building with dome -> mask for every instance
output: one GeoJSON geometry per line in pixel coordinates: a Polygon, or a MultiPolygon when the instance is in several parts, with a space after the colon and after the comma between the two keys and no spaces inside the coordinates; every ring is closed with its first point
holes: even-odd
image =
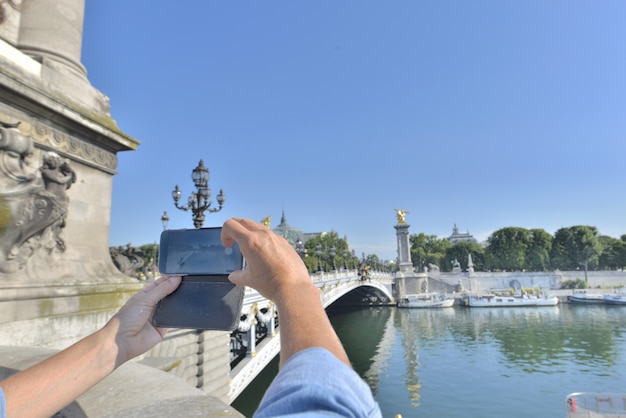
{"type": "Polygon", "coordinates": [[[460,233],[458,228],[456,224],[454,224],[452,235],[448,236],[448,241],[454,244],[461,242],[465,242],[478,243],[478,240],[473,237],[469,232],[464,233],[460,233]]]}
{"type": "Polygon", "coordinates": [[[276,227],[271,230],[286,239],[291,245],[295,247],[297,242],[299,241],[303,244],[307,242],[311,238],[319,235],[322,233],[306,233],[299,229],[291,226],[287,223],[285,213],[283,209],[280,224],[276,227]]]}

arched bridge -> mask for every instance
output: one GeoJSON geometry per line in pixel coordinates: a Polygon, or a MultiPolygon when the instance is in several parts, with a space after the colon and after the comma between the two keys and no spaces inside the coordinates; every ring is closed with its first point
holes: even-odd
{"type": "MultiPolygon", "coordinates": [[[[279,322],[275,308],[272,302],[266,299],[252,289],[247,289],[242,312],[242,319],[238,329],[231,336],[231,363],[230,384],[228,396],[230,403],[241,393],[280,351],[279,322]]],[[[341,272],[321,273],[310,275],[313,282],[320,291],[320,297],[325,308],[341,299],[342,305],[364,306],[387,305],[394,303],[391,289],[394,276],[390,273],[376,272],[369,272],[367,278],[361,277],[355,269],[341,272]]]]}

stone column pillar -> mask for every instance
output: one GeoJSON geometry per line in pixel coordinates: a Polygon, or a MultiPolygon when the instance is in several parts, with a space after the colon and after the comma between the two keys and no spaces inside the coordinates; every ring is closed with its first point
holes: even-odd
{"type": "Polygon", "coordinates": [[[21,16],[17,47],[26,54],[38,60],[42,61],[47,58],[59,63],[86,78],[86,70],[80,62],[81,54],[84,10],[85,0],[23,0],[21,6],[21,16]]]}
{"type": "Polygon", "coordinates": [[[398,253],[399,270],[403,272],[408,271],[412,272],[413,270],[414,272],[410,254],[410,250],[409,229],[410,225],[406,223],[399,223],[394,226],[395,230],[396,228],[398,253]]]}

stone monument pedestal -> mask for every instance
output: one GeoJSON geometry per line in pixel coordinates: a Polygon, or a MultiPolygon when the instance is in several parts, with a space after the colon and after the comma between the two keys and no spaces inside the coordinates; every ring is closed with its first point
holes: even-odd
{"type": "Polygon", "coordinates": [[[395,226],[398,246],[398,270],[395,275],[394,297],[398,300],[409,294],[423,293],[428,290],[428,275],[424,273],[416,273],[413,266],[410,255],[410,248],[409,231],[410,225],[403,221],[399,221],[395,226]]]}
{"type": "Polygon", "coordinates": [[[110,116],[108,98],[91,86],[80,62],[84,0],[63,0],[55,1],[23,0],[13,7],[4,6],[4,23],[0,25],[0,345],[62,348],[100,327],[133,294],[144,285],[120,273],[113,264],[108,250],[112,181],[117,164],[117,152],[136,149],[138,141],[122,132],[110,116]]]}
{"type": "MultiPolygon", "coordinates": [[[[85,0],[21,0],[1,3],[3,13],[0,20],[0,378],[37,362],[100,328],[144,284],[121,273],[114,265],[109,250],[109,238],[112,180],[116,172],[117,152],[136,149],[139,142],[120,130],[110,115],[108,98],[90,85],[80,59],[85,0]]],[[[91,389],[64,411],[69,416],[169,416],[184,409],[189,415],[218,413],[225,416],[241,416],[216,398],[207,398],[206,392],[227,401],[229,374],[229,332],[178,330],[171,333],[140,360],[152,367],[128,364],[91,389]],[[154,393],[160,389],[162,393],[155,404],[154,393]],[[76,408],[85,412],[71,414],[76,408]],[[169,374],[153,368],[168,370],[169,374]]]]}

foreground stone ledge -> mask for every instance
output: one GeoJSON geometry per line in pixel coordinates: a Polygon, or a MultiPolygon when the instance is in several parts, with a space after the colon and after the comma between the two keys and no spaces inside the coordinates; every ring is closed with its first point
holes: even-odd
{"type": "MultiPolygon", "coordinates": [[[[116,417],[133,418],[164,417],[180,416],[189,417],[226,417],[245,418],[238,411],[216,398],[208,396],[201,390],[190,386],[176,376],[135,362],[131,362],[124,365],[89,390],[61,412],[60,417],[71,418],[112,418],[116,417]]],[[[27,347],[0,347],[0,380],[18,371],[23,370],[55,354],[57,350],[27,347]]]]}

